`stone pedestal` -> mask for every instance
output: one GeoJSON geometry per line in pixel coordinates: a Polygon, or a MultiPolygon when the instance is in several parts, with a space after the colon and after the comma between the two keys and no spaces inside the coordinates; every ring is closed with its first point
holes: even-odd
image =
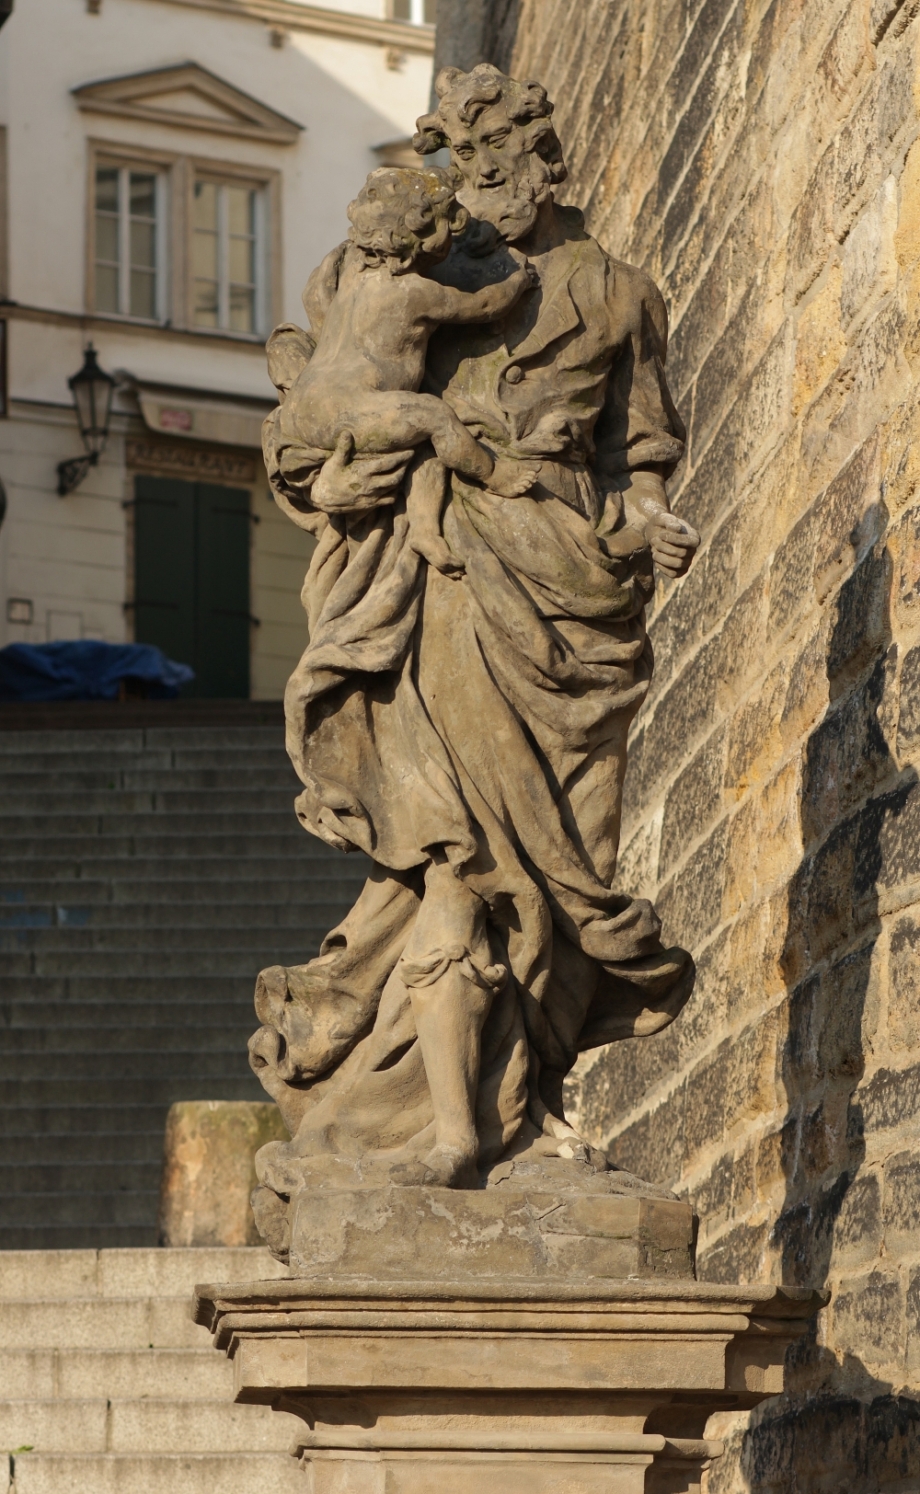
{"type": "Polygon", "coordinates": [[[702,1470],[722,1449],[704,1438],[706,1420],[715,1411],[747,1408],[783,1389],[783,1356],[825,1298],[806,1289],[707,1285],[677,1277],[644,1280],[578,1279],[559,1272],[544,1279],[488,1276],[390,1281],[347,1275],[198,1287],[195,1320],[211,1329],[216,1347],[234,1359],[237,1401],[269,1404],[302,1417],[306,1428],[292,1450],[309,1473],[308,1494],[686,1494],[699,1489],[702,1470]]]}

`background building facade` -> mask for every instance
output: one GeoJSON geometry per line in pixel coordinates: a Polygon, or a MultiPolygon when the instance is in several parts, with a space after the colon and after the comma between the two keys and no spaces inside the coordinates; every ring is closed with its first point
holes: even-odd
{"type": "Polygon", "coordinates": [[[304,320],[299,298],[309,272],[348,229],[345,208],[370,169],[400,152],[428,100],[433,39],[429,4],[351,0],[333,6],[171,0],[32,0],[14,11],[0,38],[0,113],[4,146],[0,272],[5,359],[4,416],[0,420],[0,472],[9,506],[0,534],[0,642],[85,637],[156,642],[198,671],[198,694],[278,699],[306,636],[299,595],[311,538],[286,522],[269,499],[259,452],[259,426],[275,398],[265,370],[264,337],[279,320],[304,320]],[[103,368],[118,377],[108,449],[75,492],[58,498],[56,465],[83,450],[66,380],[80,368],[90,339],[103,368]]]}

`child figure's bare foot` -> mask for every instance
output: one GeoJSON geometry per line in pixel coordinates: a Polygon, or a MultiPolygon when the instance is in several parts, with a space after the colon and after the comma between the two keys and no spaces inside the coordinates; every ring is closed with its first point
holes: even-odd
{"type": "Polygon", "coordinates": [[[488,490],[501,496],[512,498],[521,496],[531,489],[537,480],[540,468],[539,463],[531,462],[521,462],[508,458],[495,458],[493,471],[486,484],[488,490]]]}
{"type": "Polygon", "coordinates": [[[453,579],[459,579],[465,572],[465,564],[455,556],[443,538],[426,536],[421,538],[414,536],[411,542],[412,548],[441,573],[453,579]]]}

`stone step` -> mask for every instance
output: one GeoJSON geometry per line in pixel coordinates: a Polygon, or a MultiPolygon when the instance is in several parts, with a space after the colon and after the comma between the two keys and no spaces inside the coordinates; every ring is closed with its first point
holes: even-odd
{"type": "Polygon", "coordinates": [[[35,1001],[5,1002],[0,1007],[0,1019],[5,1024],[4,1045],[14,1052],[17,1045],[41,1051],[69,1051],[87,1047],[87,1033],[95,1034],[96,1047],[104,1045],[109,1052],[128,1045],[129,1032],[144,1029],[144,1047],[161,1045],[164,1040],[159,1030],[194,1029],[186,1042],[197,1041],[197,1034],[225,1025],[231,1032],[253,1027],[256,1022],[251,994],[240,999],[212,1002],[181,1000],[145,1005],[141,1002],[132,1002],[130,1028],[123,1028],[124,1001],[50,1002],[43,1004],[40,1026],[36,1025],[35,1001]],[[124,1031],[125,1037],[114,1038],[116,1030],[124,1031]],[[63,1035],[60,1044],[54,1039],[56,1031],[63,1035]],[[31,1033],[33,1041],[25,1041],[31,1033]]]}
{"type": "MultiPolygon", "coordinates": [[[[169,1249],[70,1249],[9,1252],[0,1256],[0,1301],[38,1300],[84,1302],[95,1300],[150,1300],[161,1296],[189,1303],[196,1283],[238,1280],[288,1279],[291,1273],[272,1258],[266,1247],[173,1247],[169,1249]]],[[[208,1344],[206,1334],[194,1345],[200,1350],[208,1344]]],[[[57,1347],[73,1346],[60,1336],[57,1347]]]]}
{"type": "Polygon", "coordinates": [[[197,1400],[190,1403],[161,1396],[147,1399],[32,1400],[18,1399],[0,1402],[0,1447],[29,1445],[42,1452],[158,1454],[175,1452],[208,1453],[285,1452],[304,1423],[288,1413],[272,1413],[270,1408],[236,1405],[230,1400],[197,1400]]]}
{"type": "Polygon", "coordinates": [[[239,793],[296,794],[302,787],[289,761],[280,756],[261,766],[254,765],[247,753],[237,766],[213,766],[175,767],[167,763],[150,766],[129,765],[107,766],[97,762],[80,770],[62,767],[51,774],[42,761],[31,767],[10,767],[6,759],[0,758],[0,798],[14,793],[44,796],[49,791],[62,798],[73,794],[158,793],[193,792],[205,794],[220,792],[239,793]]]}
{"type": "Polygon", "coordinates": [[[72,1163],[79,1164],[90,1158],[96,1163],[117,1162],[129,1157],[134,1162],[155,1164],[159,1168],[162,1163],[164,1144],[163,1128],[150,1131],[53,1132],[44,1134],[18,1134],[8,1137],[4,1150],[8,1156],[14,1156],[19,1166],[39,1167],[72,1163]]]}
{"type": "MultiPolygon", "coordinates": [[[[168,930],[173,934],[181,930],[183,940],[190,931],[206,931],[222,941],[222,931],[231,928],[246,940],[268,930],[332,927],[341,915],[341,902],[329,898],[327,884],[318,878],[311,896],[300,902],[246,904],[246,926],[240,927],[241,912],[238,905],[219,902],[191,902],[181,898],[173,902],[82,904],[72,900],[67,903],[0,905],[0,950],[3,936],[16,938],[20,931],[35,932],[44,947],[134,947],[137,941],[136,930],[168,930]],[[106,935],[103,943],[96,937],[106,935]]],[[[18,942],[11,947],[24,947],[18,942]]]]}
{"type": "Polygon", "coordinates": [[[151,1077],[145,1074],[143,1080],[123,1078],[121,1059],[115,1065],[117,1077],[101,1074],[93,1078],[76,1079],[38,1078],[31,1079],[15,1078],[5,1080],[3,1086],[4,1107],[0,1107],[0,1122],[13,1108],[22,1107],[37,1111],[58,1105],[64,1109],[92,1106],[100,1097],[101,1081],[108,1109],[125,1106],[125,1126],[129,1124],[126,1114],[135,1107],[140,1092],[143,1096],[145,1112],[154,1106],[162,1107],[164,1120],[168,1106],[181,1100],[211,1099],[265,1101],[265,1092],[241,1055],[237,1059],[235,1067],[226,1066],[224,1072],[203,1076],[198,1063],[193,1072],[183,1077],[176,1074],[166,1058],[162,1065],[170,1077],[151,1077]]]}
{"type": "Polygon", "coordinates": [[[11,749],[9,738],[0,730],[0,778],[7,773],[40,773],[46,776],[72,773],[198,771],[260,771],[271,777],[277,772],[293,774],[293,769],[279,733],[274,743],[221,746],[221,734],[215,735],[209,743],[188,747],[159,746],[128,751],[109,748],[78,750],[62,750],[53,746],[41,751],[11,749]]]}
{"type": "Polygon", "coordinates": [[[214,1022],[201,1025],[145,1025],[141,1033],[132,1025],[68,1027],[56,1029],[43,1025],[3,1033],[3,1051],[0,1055],[0,1077],[12,1075],[12,1068],[18,1067],[18,1078],[29,1079],[47,1074],[70,1074],[78,1080],[89,1072],[116,1069],[129,1073],[142,1066],[146,1056],[155,1056],[158,1063],[177,1060],[176,1073],[182,1073],[181,1064],[206,1053],[209,1062],[231,1055],[242,1055],[258,1024],[257,1018],[244,1013],[231,1023],[224,1014],[216,1013],[214,1022]]]}
{"type": "MultiPolygon", "coordinates": [[[[152,1211],[147,1222],[139,1225],[106,1225],[95,1221],[89,1224],[74,1223],[52,1224],[43,1219],[31,1224],[17,1223],[8,1226],[0,1223],[0,1254],[23,1250],[35,1254],[50,1248],[151,1248],[157,1245],[156,1214],[152,1211]]],[[[5,1366],[6,1356],[4,1351],[3,1362],[5,1366]]]]}
{"type": "Polygon", "coordinates": [[[100,751],[133,755],[150,751],[213,750],[216,744],[225,751],[235,749],[245,752],[258,748],[276,748],[283,743],[283,724],[259,725],[209,727],[156,727],[139,730],[75,730],[0,731],[0,756],[66,754],[71,760],[81,754],[91,757],[100,751]]]}
{"type": "MultiPolygon", "coordinates": [[[[127,1149],[123,1160],[59,1160],[40,1163],[20,1161],[9,1164],[5,1159],[0,1165],[0,1194],[9,1196],[27,1194],[134,1193],[156,1193],[160,1185],[162,1157],[162,1140],[159,1156],[147,1161],[133,1156],[133,1136],[125,1136],[127,1149]]],[[[135,1222],[115,1220],[111,1222],[135,1222]]]]}
{"type": "Polygon", "coordinates": [[[305,902],[316,896],[317,889],[328,889],[329,895],[347,897],[362,887],[366,876],[364,863],[337,857],[330,850],[329,859],[318,857],[305,860],[292,858],[291,878],[277,881],[277,862],[273,868],[276,880],[266,881],[249,874],[241,880],[221,879],[218,892],[209,877],[196,875],[193,864],[187,874],[157,880],[136,878],[60,878],[52,880],[15,881],[9,878],[0,882],[0,917],[14,916],[21,911],[27,913],[36,905],[99,907],[157,903],[215,906],[229,903],[272,907],[305,902]]]}
{"type": "MultiPolygon", "coordinates": [[[[141,859],[131,851],[109,854],[106,845],[97,838],[90,842],[91,853],[83,858],[49,854],[54,847],[44,842],[36,855],[23,855],[14,863],[0,861],[0,884],[14,893],[31,881],[48,880],[73,886],[80,881],[131,881],[141,886],[160,882],[175,883],[184,889],[219,881],[222,887],[255,886],[278,877],[279,865],[277,850],[271,855],[246,854],[236,858],[188,851],[185,855],[147,854],[149,846],[141,859]]],[[[285,845],[283,866],[294,876],[311,878],[325,868],[335,875],[367,876],[372,862],[361,853],[346,854],[334,850],[306,833],[285,845]]]]}
{"type": "MultiPolygon", "coordinates": [[[[48,1003],[119,1002],[145,1005],[161,999],[165,1002],[214,1003],[252,1001],[255,975],[248,974],[236,977],[215,976],[210,974],[157,976],[135,973],[131,976],[60,976],[50,979],[41,979],[31,974],[14,976],[5,972],[0,978],[0,1003],[4,1005],[21,1000],[33,1006],[38,992],[48,1003]]],[[[131,1022],[136,1021],[136,1013],[132,1011],[131,1022]]]]}
{"type": "MultiPolygon", "coordinates": [[[[233,1398],[233,1364],[208,1346],[196,1349],[103,1350],[63,1348],[45,1349],[7,1349],[3,1355],[4,1382],[22,1396],[40,1401],[55,1397],[56,1404],[96,1397],[110,1398],[114,1391],[126,1399],[153,1397],[180,1397],[191,1404],[201,1400],[224,1400],[229,1404],[233,1398]]],[[[59,1252],[34,1251],[28,1253],[37,1256],[59,1252]]]]}
{"type": "Polygon", "coordinates": [[[99,1228],[111,1226],[143,1231],[136,1243],[155,1244],[155,1228],[159,1206],[159,1168],[148,1170],[156,1185],[152,1188],[109,1192],[97,1188],[78,1191],[17,1193],[5,1190],[0,1207],[0,1223],[7,1232],[33,1230],[42,1232],[36,1242],[43,1246],[49,1243],[48,1231],[53,1228],[68,1229],[68,1241],[72,1240],[72,1228],[81,1226],[91,1229],[94,1243],[101,1244],[97,1237],[99,1228]]]}
{"type": "MultiPolygon", "coordinates": [[[[9,1085],[4,1086],[3,1093],[6,1103],[0,1105],[0,1137],[45,1137],[65,1131],[74,1133],[147,1132],[158,1131],[162,1137],[169,1100],[137,1104],[137,1086],[132,1086],[134,1104],[127,1100],[121,1105],[111,1103],[99,1104],[99,1085],[90,1086],[90,1099],[81,1104],[67,1103],[61,1097],[59,1084],[53,1084],[56,1097],[44,1104],[23,1099],[17,1103],[9,1103],[9,1085]]],[[[264,1098],[264,1092],[258,1094],[209,1096],[213,1098],[264,1098]]]]}
{"type": "Polygon", "coordinates": [[[144,843],[140,853],[147,851],[146,841],[168,836],[189,839],[198,835],[211,838],[221,835],[286,835],[293,839],[303,834],[292,806],[269,805],[262,811],[252,808],[250,796],[242,794],[239,808],[227,805],[225,796],[215,795],[214,805],[202,808],[199,795],[193,795],[194,802],[187,808],[155,809],[148,803],[132,809],[104,803],[98,810],[73,809],[74,801],[52,817],[48,807],[37,804],[33,812],[19,812],[18,797],[8,812],[0,812],[0,830],[4,846],[44,835],[56,842],[103,837],[115,840],[129,835],[144,843]]]}
{"type": "Polygon", "coordinates": [[[6,826],[0,839],[0,873],[7,882],[11,875],[3,863],[14,863],[20,872],[29,877],[57,875],[37,866],[72,865],[76,877],[86,865],[88,874],[98,876],[97,861],[132,859],[138,876],[159,859],[165,872],[190,858],[218,858],[233,864],[233,877],[256,875],[251,868],[257,860],[272,860],[276,874],[280,862],[298,856],[298,848],[311,840],[291,814],[279,831],[246,829],[243,825],[230,832],[206,825],[198,832],[183,829],[183,816],[172,834],[164,816],[157,817],[150,832],[132,833],[51,834],[49,824],[42,822],[43,833],[14,836],[6,826]]]}
{"type": "Polygon", "coordinates": [[[132,1048],[107,1050],[97,1045],[96,1050],[70,1052],[25,1050],[17,1053],[0,1052],[0,1080],[11,1083],[33,1080],[57,1080],[66,1084],[92,1078],[121,1083],[136,1079],[150,1080],[194,1078],[203,1084],[240,1070],[244,1073],[247,1062],[245,1044],[234,1040],[231,1032],[222,1046],[203,1051],[199,1047],[179,1048],[141,1048],[136,1038],[132,1048]]]}
{"type": "Polygon", "coordinates": [[[338,919],[342,910],[333,905],[305,910],[302,920],[253,926],[227,925],[223,927],[206,926],[170,927],[168,921],[149,924],[145,927],[127,927],[63,925],[44,928],[0,928],[0,953],[39,951],[46,957],[56,952],[119,954],[132,954],[135,967],[148,968],[147,955],[163,954],[163,942],[157,940],[158,933],[168,936],[169,953],[177,956],[189,950],[199,957],[212,950],[228,953],[228,946],[238,954],[256,950],[255,971],[272,961],[267,953],[283,941],[294,958],[301,958],[304,947],[314,951],[338,919]]]}
{"type": "Polygon", "coordinates": [[[0,1316],[0,1348],[77,1348],[104,1349],[201,1348],[202,1330],[192,1323],[189,1309],[191,1285],[188,1296],[169,1297],[165,1296],[118,1298],[71,1298],[65,1301],[36,1298],[7,1301],[0,1316]]]}
{"type": "Polygon", "coordinates": [[[14,1458],[15,1480],[5,1488],[0,1481],[0,1494],[71,1494],[305,1494],[305,1477],[294,1459],[284,1453],[161,1454],[152,1459],[140,1454],[43,1454],[34,1451],[14,1458]]]}
{"type": "Polygon", "coordinates": [[[137,788],[103,788],[60,792],[55,779],[52,788],[45,779],[46,788],[8,789],[0,782],[0,830],[20,819],[42,816],[65,822],[71,816],[103,815],[109,818],[133,817],[143,819],[152,815],[173,814],[192,815],[197,819],[207,816],[246,813],[262,816],[294,815],[293,801],[298,791],[298,784],[266,785],[238,788],[229,784],[210,788],[186,789],[169,787],[155,791],[137,788]]]}
{"type": "Polygon", "coordinates": [[[260,969],[277,964],[290,966],[303,964],[317,954],[322,939],[330,929],[326,926],[313,932],[305,928],[298,943],[284,946],[268,938],[253,942],[249,948],[221,948],[219,939],[213,950],[199,950],[194,947],[74,950],[68,947],[48,951],[37,940],[30,946],[7,945],[2,961],[4,969],[14,976],[30,975],[55,977],[73,974],[81,977],[132,976],[140,969],[148,976],[199,976],[246,977],[253,983],[260,969]]]}

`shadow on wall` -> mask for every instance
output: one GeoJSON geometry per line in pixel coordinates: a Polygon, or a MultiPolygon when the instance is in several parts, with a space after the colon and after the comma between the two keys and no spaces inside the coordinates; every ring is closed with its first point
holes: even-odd
{"type": "MultiPolygon", "coordinates": [[[[822,1494],[831,1487],[875,1491],[909,1486],[900,1481],[920,1474],[920,1404],[873,1375],[861,1359],[880,1365],[898,1358],[904,1311],[898,1278],[879,1269],[859,1275],[877,1257],[881,1243],[883,1204],[880,1174],[865,1164],[867,1132],[885,1124],[887,1070],[880,1070],[862,1091],[867,1042],[878,1025],[880,894],[896,874],[904,836],[912,833],[901,818],[916,805],[918,773],[911,767],[899,774],[886,739],[884,718],[897,664],[890,617],[892,561],[886,545],[877,541],[841,589],[827,648],[826,666],[831,706],[805,745],[801,810],[803,860],[789,888],[787,932],[782,961],[789,992],[789,1029],[781,1069],[789,1106],[781,1135],[786,1197],[773,1233],[785,1284],[821,1286],[827,1282],[832,1260],[854,1262],[854,1281],[838,1287],[830,1309],[839,1357],[812,1335],[791,1351],[785,1395],[756,1413],[740,1447],[740,1470],[732,1457],[712,1471],[711,1494],[738,1494],[739,1485],[761,1494],[822,1494]]],[[[915,959],[920,948],[920,932],[910,918],[895,920],[891,961],[915,959]]],[[[876,535],[883,535],[889,514],[882,503],[870,517],[876,535]]]]}

